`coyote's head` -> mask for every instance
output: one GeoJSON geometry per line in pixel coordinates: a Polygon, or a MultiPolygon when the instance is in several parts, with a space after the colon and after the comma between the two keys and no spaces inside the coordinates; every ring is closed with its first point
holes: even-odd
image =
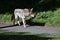
{"type": "Polygon", "coordinates": [[[32,11],[33,11],[33,8],[29,9],[26,9],[26,7],[23,11],[23,15],[27,16],[31,16],[34,17],[34,15],[32,11]]]}

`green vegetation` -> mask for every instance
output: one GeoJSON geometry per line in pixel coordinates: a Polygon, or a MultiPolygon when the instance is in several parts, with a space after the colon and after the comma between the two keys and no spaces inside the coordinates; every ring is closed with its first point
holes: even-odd
{"type": "Polygon", "coordinates": [[[60,13],[60,8],[58,9],[53,12],[52,13],[51,17],[48,18],[47,25],[51,24],[52,25],[58,26],[59,25],[60,27],[60,17],[59,19],[60,13]]]}
{"type": "Polygon", "coordinates": [[[5,21],[3,22],[10,21],[11,21],[11,14],[8,12],[4,13],[6,14],[0,14],[0,21],[5,21]]]}
{"type": "Polygon", "coordinates": [[[60,34],[44,34],[46,33],[38,34],[33,34],[29,32],[12,32],[0,31],[0,35],[35,35],[41,37],[53,37],[60,38],[60,34]]]}
{"type": "Polygon", "coordinates": [[[59,18],[60,14],[60,8],[57,9],[53,11],[49,10],[51,11],[38,12],[37,11],[36,16],[33,20],[35,22],[45,23],[45,25],[54,26],[60,26],[60,16],[59,18]]]}
{"type": "Polygon", "coordinates": [[[39,34],[34,34],[27,32],[10,32],[0,31],[0,38],[4,38],[2,39],[6,38],[10,40],[14,39],[15,40],[19,39],[17,40],[21,39],[19,40],[28,40],[26,39],[31,40],[39,40],[37,39],[42,40],[60,40],[60,34],[43,34],[45,33],[39,34]]]}

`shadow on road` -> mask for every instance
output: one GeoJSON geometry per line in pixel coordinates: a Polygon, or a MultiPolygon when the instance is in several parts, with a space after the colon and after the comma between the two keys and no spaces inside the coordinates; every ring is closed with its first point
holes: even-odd
{"type": "MultiPolygon", "coordinates": [[[[31,26],[45,26],[45,23],[39,23],[33,22],[29,20],[26,20],[26,24],[30,25],[31,26]]],[[[22,21],[21,24],[22,25],[23,25],[22,21]]]]}
{"type": "Polygon", "coordinates": [[[11,25],[1,26],[0,29],[2,28],[13,27],[17,26],[17,24],[15,25],[11,25]]]}
{"type": "Polygon", "coordinates": [[[45,23],[39,23],[31,22],[27,21],[27,24],[33,26],[45,26],[45,23]]]}
{"type": "MultiPolygon", "coordinates": [[[[33,22],[29,20],[26,20],[26,24],[30,26],[45,26],[45,23],[39,23],[33,22]]],[[[23,25],[23,22],[21,22],[21,25],[23,25]]]]}
{"type": "MultiPolygon", "coordinates": [[[[26,20],[26,24],[30,26],[26,26],[28,27],[33,26],[45,26],[45,23],[38,23],[32,22],[28,20],[26,20]]],[[[3,28],[14,27],[19,25],[17,24],[15,25],[11,25],[1,26],[0,29],[3,28]]],[[[23,25],[22,21],[21,24],[22,25],[23,25]]]]}
{"type": "Polygon", "coordinates": [[[45,37],[41,37],[34,35],[0,35],[0,40],[49,40],[53,38],[45,37]]]}

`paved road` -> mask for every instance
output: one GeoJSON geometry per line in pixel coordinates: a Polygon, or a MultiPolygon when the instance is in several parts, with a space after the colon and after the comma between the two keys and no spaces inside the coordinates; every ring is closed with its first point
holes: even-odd
{"type": "Polygon", "coordinates": [[[4,26],[0,26],[0,30],[5,30],[11,32],[9,31],[18,32],[30,32],[35,34],[39,34],[43,33],[54,34],[52,33],[56,34],[60,34],[60,29],[53,28],[49,27],[39,26],[30,26],[26,28],[25,28],[22,26],[10,26],[2,25],[4,26]]]}

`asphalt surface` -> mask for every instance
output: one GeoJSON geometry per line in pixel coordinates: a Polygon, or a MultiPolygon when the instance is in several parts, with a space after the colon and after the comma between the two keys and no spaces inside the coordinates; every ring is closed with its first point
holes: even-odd
{"type": "Polygon", "coordinates": [[[9,32],[30,32],[34,34],[39,34],[43,33],[54,34],[60,34],[60,28],[54,28],[43,26],[29,26],[26,28],[25,28],[22,26],[15,26],[11,25],[11,26],[4,25],[0,25],[0,30],[5,30],[9,32]]]}

